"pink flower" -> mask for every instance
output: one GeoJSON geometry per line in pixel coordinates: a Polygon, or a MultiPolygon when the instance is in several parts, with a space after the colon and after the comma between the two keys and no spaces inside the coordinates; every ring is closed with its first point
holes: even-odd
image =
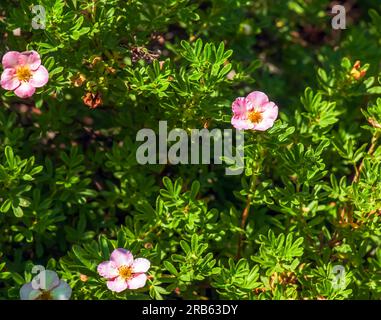
{"type": "Polygon", "coordinates": [[[270,102],[266,94],[259,91],[255,91],[251,93],[245,98],[241,96],[235,100],[232,105],[233,115],[231,122],[233,126],[237,129],[241,130],[245,130],[249,129],[254,130],[264,131],[272,127],[278,115],[278,106],[274,102],[270,102]]]}
{"type": "Polygon", "coordinates": [[[13,90],[18,97],[23,98],[31,97],[35,93],[35,89],[43,86],[48,82],[49,76],[47,69],[41,65],[41,60],[39,54],[35,51],[24,51],[26,52],[9,51],[2,57],[2,62],[4,70],[1,76],[1,86],[6,90],[13,90]]]}
{"type": "Polygon", "coordinates": [[[58,275],[54,271],[48,270],[43,270],[36,276],[32,280],[32,282],[27,283],[22,286],[20,290],[20,299],[23,300],[69,300],[72,293],[72,290],[68,284],[64,281],[59,279],[58,275]]]}
{"type": "Polygon", "coordinates": [[[118,248],[113,251],[110,258],[110,261],[106,261],[99,264],[97,270],[100,275],[108,280],[107,282],[107,286],[111,291],[120,292],[124,291],[126,289],[137,289],[145,286],[147,278],[146,273],[150,267],[150,263],[148,259],[140,258],[134,259],[131,252],[121,248],[118,248]]]}

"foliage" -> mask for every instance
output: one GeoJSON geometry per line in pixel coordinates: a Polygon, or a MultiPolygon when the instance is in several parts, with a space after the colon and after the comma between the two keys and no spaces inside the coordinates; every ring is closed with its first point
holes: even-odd
{"type": "Polygon", "coordinates": [[[0,3],[1,52],[33,50],[39,52],[50,76],[49,83],[29,99],[23,100],[2,89],[0,101],[0,299],[19,299],[19,288],[32,278],[32,267],[39,264],[57,272],[73,289],[74,299],[381,299],[381,78],[381,5],[374,0],[348,1],[347,30],[331,30],[330,0],[196,0],[39,0],[11,0],[0,3]],[[245,132],[245,169],[242,175],[225,175],[225,165],[202,165],[138,164],[135,156],[137,148],[136,133],[144,127],[158,132],[159,120],[168,120],[168,128],[231,128],[231,103],[238,96],[245,96],[252,90],[265,91],[280,108],[280,117],[267,132],[245,132]],[[150,260],[149,280],[144,288],[112,293],[97,272],[97,264],[109,259],[114,248],[127,248],[135,255],[150,260]],[[30,10],[37,2],[46,9],[45,29],[33,29],[31,22],[35,14],[30,10]],[[92,110],[82,102],[87,92],[99,96],[102,105],[92,110]],[[336,265],[345,267],[345,280],[342,286],[334,286],[336,265]],[[358,59],[366,76],[358,78],[353,77],[353,68],[358,59]],[[248,201],[250,209],[247,223],[242,226],[241,216],[248,201]]]}

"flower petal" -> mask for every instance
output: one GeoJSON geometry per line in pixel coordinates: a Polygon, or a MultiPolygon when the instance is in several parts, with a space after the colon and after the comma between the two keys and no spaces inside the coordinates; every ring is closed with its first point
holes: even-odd
{"type": "Polygon", "coordinates": [[[11,68],[6,68],[1,75],[1,86],[6,90],[13,90],[17,88],[20,84],[20,82],[17,77],[15,73],[15,69],[11,68]]]}
{"type": "Polygon", "coordinates": [[[147,275],[143,273],[142,273],[135,276],[131,279],[127,281],[128,288],[131,289],[137,289],[145,286],[147,278],[147,275]]]}
{"type": "Polygon", "coordinates": [[[111,280],[107,281],[107,286],[109,289],[110,290],[116,292],[121,292],[127,289],[128,286],[126,281],[121,277],[118,277],[113,280],[111,280]]]}
{"type": "Polygon", "coordinates": [[[135,273],[143,273],[148,271],[150,267],[150,261],[144,258],[138,258],[134,260],[132,266],[132,272],[135,273]]]}
{"type": "Polygon", "coordinates": [[[49,78],[49,74],[47,70],[44,66],[40,65],[35,71],[32,71],[32,76],[29,82],[31,85],[38,88],[43,86],[47,83],[49,78]]]}
{"type": "Polygon", "coordinates": [[[12,68],[16,67],[19,63],[19,56],[21,55],[19,52],[15,51],[9,51],[3,56],[2,61],[2,62],[4,69],[8,68],[12,68]]]}
{"type": "Polygon", "coordinates": [[[269,98],[268,97],[265,93],[258,91],[254,91],[247,96],[247,98],[255,107],[257,106],[261,106],[269,102],[269,98]]]}
{"type": "Polygon", "coordinates": [[[100,263],[97,268],[98,273],[103,277],[108,279],[112,279],[118,276],[119,276],[119,272],[116,263],[112,261],[107,261],[100,263]]]}
{"type": "Polygon", "coordinates": [[[253,130],[264,131],[265,131],[270,128],[274,125],[274,120],[270,119],[265,119],[260,122],[256,124],[254,124],[253,130]]]}
{"type": "Polygon", "coordinates": [[[113,251],[110,258],[111,261],[115,262],[115,263],[118,268],[122,266],[131,266],[133,262],[133,256],[131,252],[122,248],[118,248],[113,251]]]}
{"type": "Polygon", "coordinates": [[[21,98],[27,98],[32,96],[35,92],[35,87],[34,87],[27,82],[22,82],[20,86],[14,91],[17,96],[21,98]]]}
{"type": "Polygon", "coordinates": [[[35,286],[35,289],[39,288],[40,289],[49,291],[58,286],[60,282],[60,280],[56,272],[55,272],[51,270],[44,270],[34,277],[32,281],[32,285],[35,286]]]}
{"type": "Polygon", "coordinates": [[[31,282],[23,285],[20,290],[20,299],[23,300],[35,300],[40,296],[42,292],[39,290],[34,289],[31,282]]]}
{"type": "Polygon", "coordinates": [[[36,51],[32,50],[33,51],[28,51],[22,52],[19,56],[18,60],[18,64],[23,65],[29,65],[29,66],[32,71],[37,70],[37,68],[41,65],[41,61],[40,56],[36,51]]]}
{"type": "Polygon", "coordinates": [[[61,280],[58,286],[52,290],[51,291],[50,293],[53,300],[69,300],[72,293],[72,289],[71,288],[65,281],[61,280]]]}
{"type": "Polygon", "coordinates": [[[274,121],[277,119],[278,115],[278,106],[274,104],[276,103],[270,102],[261,107],[263,119],[270,119],[274,121]]]}
{"type": "Polygon", "coordinates": [[[234,116],[231,121],[232,124],[236,129],[241,130],[246,130],[251,129],[253,128],[253,124],[247,119],[241,119],[237,118],[234,116]]]}
{"type": "Polygon", "coordinates": [[[252,104],[248,99],[241,97],[239,97],[233,102],[232,107],[233,112],[235,117],[242,119],[246,118],[246,115],[247,111],[251,111],[253,109],[253,105],[252,104]]]}

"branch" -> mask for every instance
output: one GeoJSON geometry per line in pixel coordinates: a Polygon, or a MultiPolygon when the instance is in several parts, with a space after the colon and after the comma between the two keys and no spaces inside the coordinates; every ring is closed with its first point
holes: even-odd
{"type": "MultiPolygon", "coordinates": [[[[246,203],[246,205],[242,213],[241,222],[241,229],[245,230],[245,228],[251,205],[251,201],[253,197],[255,191],[255,187],[257,182],[256,176],[256,172],[254,172],[251,178],[251,184],[246,203]]],[[[244,238],[244,234],[240,234],[237,249],[237,259],[239,259],[241,255],[242,245],[244,238]]]]}
{"type": "MultiPolygon", "coordinates": [[[[368,151],[368,155],[371,156],[372,156],[375,151],[377,143],[379,136],[379,131],[376,131],[373,136],[372,138],[371,145],[368,151]]],[[[361,173],[362,170],[364,165],[364,161],[365,157],[364,157],[361,162],[357,170],[355,167],[356,171],[356,173],[353,179],[353,183],[357,183],[359,181],[361,173]]]]}

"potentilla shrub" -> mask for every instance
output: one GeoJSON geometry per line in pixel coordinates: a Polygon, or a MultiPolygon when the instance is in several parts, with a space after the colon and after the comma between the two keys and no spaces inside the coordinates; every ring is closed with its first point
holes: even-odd
{"type": "Polygon", "coordinates": [[[346,29],[334,30],[332,26],[331,1],[162,0],[42,0],[37,3],[27,0],[13,0],[0,3],[1,57],[0,130],[0,299],[48,299],[381,299],[381,293],[381,95],[380,51],[381,31],[381,5],[374,1],[350,1],[346,7],[346,29]],[[244,135],[244,144],[236,142],[231,155],[214,156],[210,162],[197,161],[191,140],[184,148],[177,145],[180,137],[190,137],[195,129],[244,135]],[[161,141],[163,124],[168,132],[177,127],[179,135],[161,141]],[[137,139],[142,129],[154,137],[150,144],[144,139],[137,139]],[[142,164],[138,155],[145,143],[147,163],[142,164]]]}

